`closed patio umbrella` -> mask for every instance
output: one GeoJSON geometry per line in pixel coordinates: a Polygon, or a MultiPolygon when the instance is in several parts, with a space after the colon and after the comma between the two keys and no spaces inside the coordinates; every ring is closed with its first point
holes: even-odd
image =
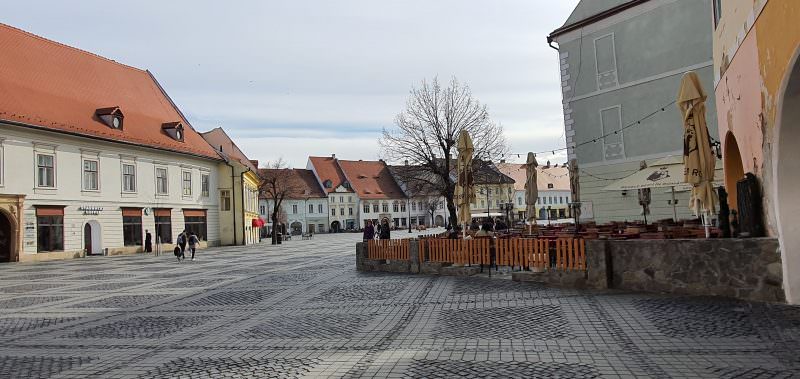
{"type": "Polygon", "coordinates": [[[677,102],[683,117],[684,134],[683,139],[684,150],[683,159],[685,168],[684,173],[684,181],[692,186],[690,205],[696,215],[704,214],[706,229],[708,230],[707,220],[710,213],[716,213],[716,196],[713,186],[716,159],[710,143],[710,137],[708,132],[705,114],[705,101],[707,97],[703,89],[698,76],[695,72],[690,71],[683,76],[677,102]]]}
{"type": "Polygon", "coordinates": [[[536,211],[535,207],[538,199],[538,190],[537,183],[538,177],[537,168],[538,164],[534,153],[529,152],[527,157],[526,168],[525,198],[526,206],[526,218],[530,223],[535,223],[536,217],[536,211]]]}
{"type": "Polygon", "coordinates": [[[471,221],[471,214],[470,205],[475,198],[473,180],[472,163],[474,151],[474,146],[468,132],[463,129],[458,137],[457,146],[458,155],[457,164],[457,180],[455,192],[455,196],[458,209],[458,223],[464,225],[463,232],[466,233],[467,226],[471,221]]]}

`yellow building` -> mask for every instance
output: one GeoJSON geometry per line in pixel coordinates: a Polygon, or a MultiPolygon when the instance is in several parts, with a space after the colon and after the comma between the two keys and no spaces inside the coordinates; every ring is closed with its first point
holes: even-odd
{"type": "Polygon", "coordinates": [[[220,240],[222,245],[245,245],[259,242],[260,230],[264,225],[259,216],[259,202],[258,198],[260,179],[257,166],[257,161],[250,161],[222,128],[216,128],[208,132],[202,134],[208,143],[216,149],[218,153],[226,162],[219,164],[219,181],[220,205],[219,214],[220,240]]]}
{"type": "Polygon", "coordinates": [[[796,150],[800,140],[800,24],[800,3],[796,0],[713,0],[715,90],[720,140],[722,144],[726,185],[732,210],[741,207],[737,200],[741,195],[736,192],[736,184],[747,173],[752,174],[760,184],[762,199],[754,202],[763,209],[765,233],[778,238],[781,246],[783,281],[787,302],[800,304],[800,197],[795,193],[800,184],[800,161],[796,150]]]}

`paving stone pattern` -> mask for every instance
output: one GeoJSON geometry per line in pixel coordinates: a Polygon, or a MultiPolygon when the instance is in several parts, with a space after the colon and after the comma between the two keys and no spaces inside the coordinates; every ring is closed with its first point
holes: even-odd
{"type": "Polygon", "coordinates": [[[596,378],[644,377],[667,378],[800,378],[800,307],[714,298],[563,290],[498,278],[421,276],[355,272],[354,246],[359,234],[316,235],[312,240],[288,241],[279,246],[222,247],[198,251],[198,260],[178,262],[170,255],[95,257],[65,261],[0,265],[0,378],[361,378],[596,378]]]}

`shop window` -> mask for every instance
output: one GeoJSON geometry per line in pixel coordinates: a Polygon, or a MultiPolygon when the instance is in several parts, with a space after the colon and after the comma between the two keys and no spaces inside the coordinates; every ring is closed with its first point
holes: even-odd
{"type": "Polygon", "coordinates": [[[156,210],[154,215],[155,225],[156,241],[162,243],[172,243],[172,234],[171,219],[170,210],[156,210]]]}
{"type": "Polygon", "coordinates": [[[131,215],[126,215],[125,209],[123,212],[123,230],[124,246],[142,246],[142,221],[141,210],[134,210],[131,215]],[[138,211],[138,215],[134,214],[138,211]]]}
{"type": "Polygon", "coordinates": [[[36,211],[37,217],[37,252],[41,252],[64,251],[64,211],[63,207],[37,207],[36,211]]]}
{"type": "Polygon", "coordinates": [[[184,215],[185,231],[193,233],[201,240],[207,240],[207,218],[204,210],[184,210],[184,215]]]}

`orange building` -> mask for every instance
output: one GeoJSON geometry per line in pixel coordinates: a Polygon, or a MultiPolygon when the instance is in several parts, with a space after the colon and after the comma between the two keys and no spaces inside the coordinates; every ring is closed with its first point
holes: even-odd
{"type": "Polygon", "coordinates": [[[715,87],[719,135],[723,145],[725,184],[730,193],[729,202],[735,210],[737,201],[736,184],[747,173],[753,173],[761,182],[766,233],[780,239],[784,287],[788,303],[800,303],[800,197],[796,192],[800,185],[800,103],[800,60],[800,2],[793,0],[714,0],[714,49],[715,87]]]}

